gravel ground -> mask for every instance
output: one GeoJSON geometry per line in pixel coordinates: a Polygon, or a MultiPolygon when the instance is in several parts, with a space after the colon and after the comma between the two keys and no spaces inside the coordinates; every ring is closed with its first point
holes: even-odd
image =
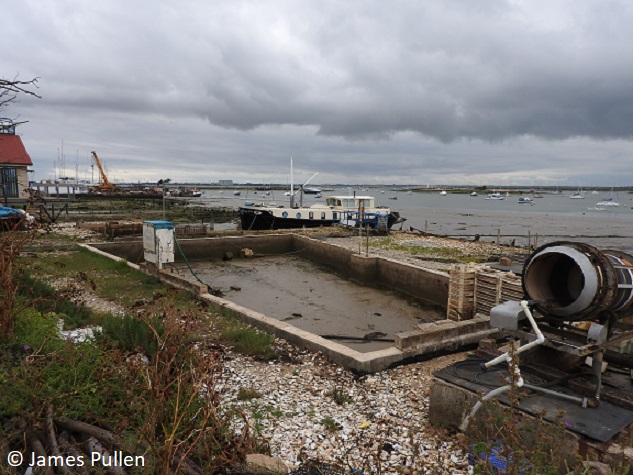
{"type": "Polygon", "coordinates": [[[224,384],[220,394],[224,403],[240,406],[249,416],[251,426],[256,427],[269,443],[272,455],[281,459],[292,469],[300,465],[302,460],[311,459],[363,470],[366,474],[469,474],[462,436],[439,431],[428,425],[428,396],[433,371],[464,358],[463,353],[399,367],[373,375],[358,376],[331,363],[320,355],[297,350],[279,341],[293,356],[293,363],[259,362],[233,354],[224,364],[224,384]],[[239,389],[255,389],[260,397],[245,401],[238,400],[239,389]]]}

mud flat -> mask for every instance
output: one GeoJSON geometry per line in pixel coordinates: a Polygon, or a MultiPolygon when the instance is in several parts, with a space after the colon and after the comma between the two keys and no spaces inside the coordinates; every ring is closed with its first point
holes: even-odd
{"type": "Polygon", "coordinates": [[[609,211],[588,211],[580,213],[528,212],[517,212],[506,210],[493,210],[409,209],[401,213],[408,218],[403,229],[411,227],[434,234],[466,239],[472,239],[474,235],[480,235],[483,241],[496,241],[498,235],[501,243],[508,243],[515,239],[517,245],[528,245],[528,239],[537,239],[539,245],[562,240],[570,240],[584,242],[603,249],[618,249],[628,252],[633,250],[632,230],[633,226],[633,211],[621,210],[616,214],[609,211]]]}
{"type": "MultiPolygon", "coordinates": [[[[238,259],[224,262],[220,260],[192,263],[193,271],[203,280],[224,293],[223,298],[244,307],[249,308],[317,335],[337,336],[336,341],[360,352],[370,352],[393,346],[392,341],[370,341],[376,339],[393,340],[396,333],[416,329],[419,324],[445,319],[445,310],[396,291],[358,284],[341,276],[330,268],[296,256],[270,256],[253,259],[238,259]]],[[[185,265],[178,264],[178,269],[183,275],[190,272],[185,265]]]]}

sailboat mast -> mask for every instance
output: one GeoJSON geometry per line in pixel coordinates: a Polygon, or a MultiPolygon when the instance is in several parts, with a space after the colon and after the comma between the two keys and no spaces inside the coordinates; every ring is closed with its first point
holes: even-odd
{"type": "Polygon", "coordinates": [[[293,208],[294,206],[294,195],[293,176],[293,159],[294,158],[290,157],[290,207],[293,208]]]}

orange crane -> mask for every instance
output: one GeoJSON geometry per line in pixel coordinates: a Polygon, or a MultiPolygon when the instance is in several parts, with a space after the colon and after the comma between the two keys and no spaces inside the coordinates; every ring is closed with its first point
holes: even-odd
{"type": "Polygon", "coordinates": [[[109,181],[105,172],[103,168],[100,160],[95,151],[90,152],[99,170],[101,177],[101,183],[99,186],[99,191],[106,191],[110,192],[115,190],[116,186],[109,181]]]}

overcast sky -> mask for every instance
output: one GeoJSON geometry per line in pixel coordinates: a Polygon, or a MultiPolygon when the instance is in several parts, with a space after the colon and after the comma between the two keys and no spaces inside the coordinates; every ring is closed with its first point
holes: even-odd
{"type": "Polygon", "coordinates": [[[288,182],[289,157],[294,156],[295,182],[319,173],[312,183],[362,183],[598,186],[633,185],[633,2],[608,0],[401,0],[164,1],[160,0],[18,0],[3,6],[0,78],[38,79],[40,99],[23,97],[2,115],[28,122],[17,129],[34,162],[37,180],[62,173],[91,179],[90,150],[95,150],[106,164],[110,179],[131,181],[167,179],[189,181],[288,182]]]}

